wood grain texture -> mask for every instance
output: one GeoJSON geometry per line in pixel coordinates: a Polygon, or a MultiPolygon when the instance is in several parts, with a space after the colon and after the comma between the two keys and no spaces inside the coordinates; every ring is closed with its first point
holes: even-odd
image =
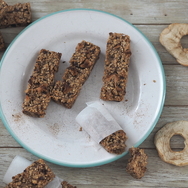
{"type": "MultiPolygon", "coordinates": [[[[188,67],[184,67],[178,64],[174,57],[169,54],[159,41],[159,36],[163,29],[167,27],[169,23],[187,23],[188,0],[145,0],[141,1],[135,0],[130,1],[128,0],[70,0],[38,0],[31,0],[32,13],[33,21],[54,12],[67,9],[84,8],[96,9],[109,12],[118,16],[126,20],[135,25],[151,42],[156,49],[161,59],[165,72],[167,88],[165,104],[164,108],[159,120],[154,129],[147,139],[139,147],[144,148],[149,158],[148,165],[148,170],[145,175],[141,180],[136,180],[124,171],[129,156],[128,155],[112,163],[98,167],[88,168],[70,168],[56,165],[49,163],[48,164],[55,173],[55,174],[80,188],[114,188],[137,187],[141,188],[152,187],[188,187],[188,166],[182,167],[177,167],[163,162],[158,156],[153,140],[156,132],[167,123],[180,120],[188,120],[188,99],[187,95],[188,87],[188,67]]],[[[0,120],[0,188],[2,188],[6,185],[2,181],[5,172],[15,155],[20,155],[28,159],[33,161],[38,158],[36,157],[25,150],[14,140],[5,128],[0,120]]],[[[24,28],[23,26],[18,28],[8,28],[0,30],[4,38],[7,47],[24,28]]],[[[183,139],[177,136],[171,139],[171,148],[180,150],[184,148],[183,139]]],[[[7,0],[6,2],[11,5],[18,3],[29,2],[26,0],[7,0]]],[[[183,47],[188,48],[188,36],[184,36],[181,41],[183,47]]],[[[4,53],[5,52],[0,52],[0,60],[4,53]]]]}

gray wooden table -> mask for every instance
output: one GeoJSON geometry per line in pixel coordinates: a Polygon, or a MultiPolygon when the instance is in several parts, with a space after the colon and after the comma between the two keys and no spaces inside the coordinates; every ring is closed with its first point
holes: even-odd
{"type": "MultiPolygon", "coordinates": [[[[126,0],[72,0],[38,0],[40,1],[30,0],[33,17],[33,21],[50,13],[61,10],[75,8],[86,8],[97,9],[109,12],[121,17],[132,23],[148,37],[158,52],[163,64],[166,76],[167,86],[167,91],[164,109],[160,118],[156,126],[148,138],[139,147],[144,148],[149,158],[148,163],[148,170],[145,175],[141,180],[136,180],[126,173],[125,166],[127,162],[128,156],[126,156],[112,163],[97,167],[89,168],[70,168],[56,165],[49,163],[48,164],[57,175],[80,188],[91,188],[98,187],[102,188],[135,187],[188,187],[188,166],[182,167],[178,167],[165,163],[159,158],[153,142],[155,133],[164,125],[169,122],[180,120],[188,120],[188,99],[187,95],[188,87],[188,68],[179,65],[173,57],[164,49],[159,42],[159,35],[164,28],[171,23],[187,23],[188,17],[188,0],[143,0],[145,1],[133,0],[130,1],[126,0]]],[[[36,160],[37,157],[28,152],[19,145],[11,136],[7,131],[1,121],[0,123],[0,187],[4,187],[5,185],[2,180],[7,168],[15,155],[20,155],[30,160],[36,160]]],[[[24,27],[16,28],[1,29],[4,38],[7,46],[24,27]]],[[[184,148],[183,139],[179,136],[174,136],[171,140],[171,147],[175,150],[184,148]]],[[[184,36],[182,40],[182,44],[184,47],[188,47],[188,37],[184,36]]],[[[17,3],[17,0],[7,0],[6,2],[11,5],[17,3]]],[[[27,2],[27,0],[18,0],[22,3],[27,2]]],[[[2,58],[3,51],[0,55],[2,58]]]]}

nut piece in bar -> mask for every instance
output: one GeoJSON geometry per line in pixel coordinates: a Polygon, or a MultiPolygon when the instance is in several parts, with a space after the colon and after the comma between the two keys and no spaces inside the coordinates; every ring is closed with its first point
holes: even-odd
{"type": "Polygon", "coordinates": [[[55,52],[42,49],[39,54],[37,58],[35,66],[32,74],[28,82],[28,85],[26,91],[25,90],[26,95],[23,104],[23,113],[30,116],[37,117],[44,117],[45,113],[45,111],[47,108],[51,98],[51,91],[53,87],[55,74],[58,70],[59,64],[61,57],[62,54],[60,53],[55,52]]]}
{"type": "Polygon", "coordinates": [[[126,86],[128,75],[128,71],[131,53],[130,48],[130,37],[127,35],[119,33],[109,33],[109,37],[107,43],[104,72],[103,81],[103,86],[101,90],[100,98],[106,101],[118,101],[118,102],[123,100],[126,92],[126,86]]]}
{"type": "Polygon", "coordinates": [[[3,17],[6,12],[6,8],[8,5],[5,1],[1,0],[0,1],[0,19],[3,17]]]}
{"type": "Polygon", "coordinates": [[[122,130],[119,130],[103,139],[100,143],[104,148],[106,150],[110,153],[117,154],[122,154],[125,150],[126,146],[125,142],[127,139],[126,133],[122,130]]]}
{"type": "Polygon", "coordinates": [[[42,159],[39,159],[26,168],[23,172],[24,173],[17,174],[17,175],[12,177],[12,182],[8,184],[5,188],[16,188],[20,187],[27,188],[25,187],[36,188],[44,188],[47,184],[53,180],[55,176],[51,169],[48,167],[42,159]]]}
{"type": "Polygon", "coordinates": [[[61,182],[62,188],[78,188],[75,186],[73,186],[69,184],[65,181],[63,181],[62,184],[61,182]]]}
{"type": "Polygon", "coordinates": [[[132,148],[129,149],[129,154],[130,152],[131,157],[128,162],[126,169],[127,172],[132,176],[137,179],[141,179],[144,175],[144,174],[147,169],[146,167],[147,163],[147,158],[148,158],[144,151],[144,149],[141,149],[132,147],[132,148]]]}
{"type": "Polygon", "coordinates": [[[2,16],[0,20],[0,28],[12,27],[25,26],[31,23],[32,21],[31,14],[31,10],[30,3],[26,3],[20,4],[22,3],[17,3],[16,5],[10,6],[6,6],[1,10],[2,14],[1,14],[2,16]]]}
{"type": "Polygon", "coordinates": [[[91,72],[95,64],[99,57],[100,52],[100,48],[97,46],[89,42],[83,41],[77,45],[75,52],[70,60],[70,62],[71,66],[67,68],[62,78],[62,81],[57,81],[52,92],[52,99],[56,102],[68,108],[71,108],[75,102],[80,92],[83,85],[87,79],[91,72]]]}
{"type": "Polygon", "coordinates": [[[5,45],[3,37],[1,33],[0,34],[0,51],[3,51],[5,49],[5,45]]]}

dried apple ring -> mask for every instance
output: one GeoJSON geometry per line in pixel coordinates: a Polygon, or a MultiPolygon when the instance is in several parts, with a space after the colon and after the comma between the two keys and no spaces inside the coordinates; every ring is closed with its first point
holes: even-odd
{"type": "Polygon", "coordinates": [[[161,44],[165,47],[168,52],[176,58],[177,62],[181,64],[181,65],[188,66],[188,50],[187,48],[183,48],[180,42],[181,38],[186,35],[188,35],[188,24],[182,23],[173,23],[175,24],[171,24],[166,28],[164,29],[160,35],[160,36],[159,40],[161,44]]]}
{"type": "Polygon", "coordinates": [[[172,122],[167,124],[158,131],[155,136],[154,142],[158,152],[160,158],[164,161],[171,164],[178,166],[184,166],[188,165],[188,121],[175,121],[177,122],[172,122]],[[185,146],[183,150],[179,151],[172,151],[171,147],[170,146],[170,140],[173,135],[181,135],[185,140],[184,142],[185,146]]]}

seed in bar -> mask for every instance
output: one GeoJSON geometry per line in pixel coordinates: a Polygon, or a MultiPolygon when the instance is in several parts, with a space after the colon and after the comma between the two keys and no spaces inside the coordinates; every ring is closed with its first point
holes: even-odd
{"type": "Polygon", "coordinates": [[[106,101],[118,101],[118,102],[123,100],[126,92],[126,86],[128,75],[128,71],[131,53],[130,48],[130,37],[127,35],[119,33],[109,33],[109,38],[107,42],[106,56],[105,61],[104,74],[103,79],[103,83],[104,83],[101,89],[101,93],[100,98],[106,101]]]}

